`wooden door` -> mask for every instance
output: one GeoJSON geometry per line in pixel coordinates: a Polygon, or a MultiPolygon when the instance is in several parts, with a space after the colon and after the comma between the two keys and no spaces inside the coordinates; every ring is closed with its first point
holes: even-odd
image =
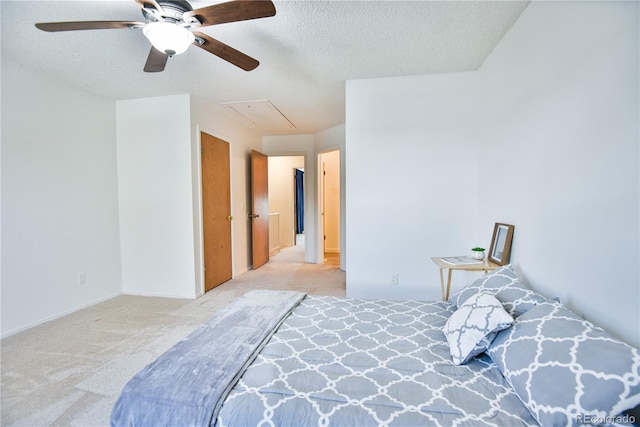
{"type": "Polygon", "coordinates": [[[251,154],[251,177],[252,199],[252,208],[250,216],[252,223],[252,243],[253,269],[256,269],[268,262],[269,258],[269,236],[268,203],[268,156],[252,149],[251,154]]]}
{"type": "Polygon", "coordinates": [[[232,278],[231,212],[230,193],[230,160],[228,143],[205,133],[201,132],[201,147],[202,189],[205,278],[205,292],[232,278]]]}

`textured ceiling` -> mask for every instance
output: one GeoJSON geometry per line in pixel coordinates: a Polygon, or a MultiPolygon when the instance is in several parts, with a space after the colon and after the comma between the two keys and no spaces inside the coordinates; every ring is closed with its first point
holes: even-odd
{"type": "MultiPolygon", "coordinates": [[[[259,60],[261,65],[254,71],[246,72],[192,45],[186,53],[170,58],[163,73],[146,73],[142,71],[150,46],[140,30],[99,30],[45,34],[32,25],[37,22],[95,20],[144,20],[139,7],[133,0],[95,1],[10,1],[0,0],[2,52],[28,67],[37,69],[96,94],[112,99],[125,99],[183,93],[190,93],[208,103],[217,103],[269,99],[297,128],[288,133],[313,133],[344,123],[345,80],[476,70],[527,6],[527,1],[275,1],[276,17],[205,27],[203,32],[259,60]]],[[[191,1],[195,9],[219,2],[214,1],[191,1]]]]}

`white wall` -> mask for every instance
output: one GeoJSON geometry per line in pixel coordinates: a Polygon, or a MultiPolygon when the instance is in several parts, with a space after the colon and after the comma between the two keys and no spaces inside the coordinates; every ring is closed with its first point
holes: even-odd
{"type": "Polygon", "coordinates": [[[58,82],[24,68],[10,58],[2,56],[2,291],[2,332],[4,336],[121,293],[121,274],[119,254],[117,195],[115,113],[114,102],[58,82]],[[86,284],[78,284],[78,272],[86,273],[86,284]]]}
{"type": "Polygon", "coordinates": [[[638,2],[532,2],[481,68],[483,126],[480,176],[485,184],[480,191],[480,226],[487,231],[496,219],[516,225],[512,257],[523,276],[539,291],[550,297],[559,296],[564,303],[636,346],[640,344],[639,205],[639,36],[638,2]]]}
{"type": "Polygon", "coordinates": [[[191,123],[189,94],[120,101],[116,102],[120,230],[123,291],[128,294],[153,295],[171,297],[194,298],[198,293],[200,284],[196,282],[193,200],[191,123]]]}
{"type": "MultiPolygon", "coordinates": [[[[640,320],[637,308],[640,302],[640,182],[638,2],[532,2],[477,72],[347,82],[347,225],[348,231],[347,296],[439,299],[438,273],[428,257],[436,255],[464,253],[475,244],[488,246],[495,221],[515,224],[512,260],[526,281],[545,296],[558,296],[572,308],[633,345],[640,346],[640,320]],[[399,273],[399,287],[389,286],[391,272],[399,273]]],[[[471,278],[455,273],[453,291],[471,278]]]]}
{"type": "Polygon", "coordinates": [[[261,139],[220,107],[204,104],[187,95],[182,95],[115,102],[103,99],[28,70],[2,57],[2,121],[2,206],[2,336],[7,335],[122,293],[192,298],[202,294],[199,129],[230,142],[233,228],[234,276],[248,271],[250,255],[250,229],[246,217],[249,194],[248,156],[251,149],[260,149],[261,139]],[[85,272],[87,284],[78,285],[78,272],[85,272]]]}
{"type": "MultiPolygon", "coordinates": [[[[440,288],[436,268],[430,260],[431,256],[461,254],[474,246],[478,185],[476,181],[478,148],[477,112],[477,75],[472,73],[351,81],[347,82],[346,107],[346,131],[347,151],[346,228],[349,232],[347,250],[347,297],[440,299],[440,288]],[[391,285],[391,274],[398,274],[398,286],[391,285]]],[[[453,278],[460,281],[466,275],[462,274],[453,278]]]]}

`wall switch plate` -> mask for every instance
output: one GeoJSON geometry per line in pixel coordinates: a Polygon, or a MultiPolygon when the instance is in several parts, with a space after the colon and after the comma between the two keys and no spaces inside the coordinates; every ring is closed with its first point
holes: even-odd
{"type": "Polygon", "coordinates": [[[79,285],[83,285],[86,284],[86,273],[83,271],[77,273],[77,282],[79,285]]]}

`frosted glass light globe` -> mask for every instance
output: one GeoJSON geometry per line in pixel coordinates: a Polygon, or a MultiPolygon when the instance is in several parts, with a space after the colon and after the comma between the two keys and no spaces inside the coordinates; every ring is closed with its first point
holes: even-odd
{"type": "Polygon", "coordinates": [[[173,23],[160,21],[147,24],[143,29],[143,33],[149,40],[156,49],[171,56],[183,53],[195,40],[193,33],[186,28],[173,23]]]}

